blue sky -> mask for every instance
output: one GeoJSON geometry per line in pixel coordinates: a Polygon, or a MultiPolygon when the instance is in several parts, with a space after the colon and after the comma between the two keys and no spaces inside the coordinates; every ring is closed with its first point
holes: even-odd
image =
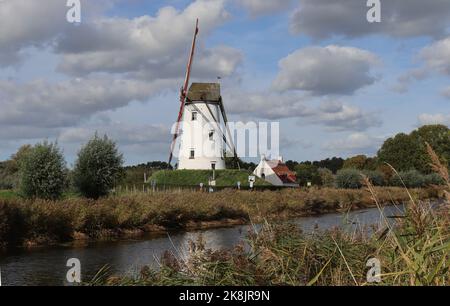
{"type": "Polygon", "coordinates": [[[169,129],[178,112],[178,91],[181,86],[195,18],[200,18],[199,43],[193,69],[193,81],[215,81],[221,75],[224,103],[231,120],[280,121],[281,153],[285,159],[314,160],[335,156],[347,157],[356,154],[373,155],[384,139],[400,132],[408,132],[424,124],[450,124],[450,1],[431,0],[425,5],[419,0],[402,0],[382,1],[382,19],[380,24],[370,24],[364,19],[368,9],[363,0],[279,0],[175,0],[171,1],[119,0],[81,1],[83,19],[80,25],[69,24],[65,19],[67,8],[64,0],[4,0],[0,6],[0,159],[7,159],[23,143],[35,143],[44,139],[57,140],[64,150],[68,163],[72,163],[81,144],[85,143],[94,132],[106,133],[116,140],[128,164],[167,159],[170,139],[169,129]]]}

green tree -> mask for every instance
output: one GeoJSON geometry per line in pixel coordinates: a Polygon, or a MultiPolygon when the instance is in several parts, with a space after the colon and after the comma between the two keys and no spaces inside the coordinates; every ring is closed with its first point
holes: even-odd
{"type": "Polygon", "coordinates": [[[446,165],[450,160],[450,130],[447,126],[441,125],[425,125],[414,131],[409,135],[417,145],[418,149],[418,153],[415,157],[416,169],[424,173],[431,173],[432,171],[430,165],[431,161],[426,149],[426,143],[429,143],[438,156],[442,159],[442,160],[446,165]]]}
{"type": "Polygon", "coordinates": [[[0,189],[14,189],[19,187],[19,166],[20,162],[24,159],[25,155],[31,150],[32,146],[30,145],[22,145],[16,153],[12,155],[10,159],[0,163],[0,189]]]}
{"type": "Polygon", "coordinates": [[[415,140],[409,135],[403,133],[399,133],[394,137],[386,140],[378,152],[378,158],[381,163],[388,163],[398,171],[405,171],[413,169],[418,169],[422,168],[423,163],[419,161],[422,159],[420,156],[425,154],[425,152],[421,151],[421,148],[415,140]]]}
{"type": "Polygon", "coordinates": [[[342,169],[337,172],[336,177],[336,184],[338,188],[349,189],[357,189],[362,187],[362,178],[361,171],[357,169],[352,169],[348,168],[350,169],[342,169]]]}
{"type": "Polygon", "coordinates": [[[335,185],[335,177],[330,169],[326,168],[319,168],[318,170],[318,174],[319,174],[322,186],[327,187],[334,187],[335,185]]]}
{"type": "Polygon", "coordinates": [[[102,138],[98,137],[97,133],[86,145],[82,147],[78,154],[73,173],[73,181],[75,187],[83,196],[96,199],[102,196],[106,196],[114,186],[123,176],[123,155],[119,153],[115,142],[109,139],[106,135],[102,138]]]}
{"type": "Polygon", "coordinates": [[[328,158],[324,160],[318,161],[313,162],[313,165],[317,166],[319,168],[325,168],[329,169],[334,173],[332,174],[336,174],[338,170],[342,169],[344,161],[344,159],[337,157],[330,158],[328,158]]]}
{"type": "Polygon", "coordinates": [[[383,186],[385,182],[384,175],[380,171],[374,170],[363,170],[362,173],[364,175],[369,179],[374,186],[383,186]]]}
{"type": "Polygon", "coordinates": [[[378,156],[380,163],[389,163],[398,171],[406,171],[414,169],[424,173],[431,173],[430,160],[426,150],[425,142],[428,142],[443,161],[448,163],[450,159],[450,129],[443,125],[427,125],[419,128],[408,135],[403,133],[398,134],[394,137],[386,140],[381,148],[378,152],[378,156]]]}
{"type": "Polygon", "coordinates": [[[359,155],[349,158],[344,162],[343,167],[345,169],[356,169],[361,170],[365,169],[368,159],[366,155],[359,155]]]}
{"type": "Polygon", "coordinates": [[[306,186],[308,182],[310,182],[315,185],[320,185],[322,184],[320,176],[318,170],[318,168],[310,163],[301,163],[303,164],[299,164],[295,167],[296,177],[297,175],[297,180],[301,186],[306,186]]]}
{"type": "Polygon", "coordinates": [[[390,184],[394,186],[402,187],[406,186],[408,188],[417,188],[425,186],[426,182],[426,176],[425,176],[418,171],[416,170],[409,170],[407,171],[400,171],[397,176],[397,174],[393,175],[391,179],[390,184]]]}
{"type": "Polygon", "coordinates": [[[20,188],[22,195],[31,198],[56,199],[60,198],[66,186],[67,178],[67,173],[66,164],[62,152],[59,148],[56,143],[50,143],[45,141],[42,143],[37,143],[34,147],[27,149],[27,153],[22,156],[19,163],[20,183],[20,188]]]}

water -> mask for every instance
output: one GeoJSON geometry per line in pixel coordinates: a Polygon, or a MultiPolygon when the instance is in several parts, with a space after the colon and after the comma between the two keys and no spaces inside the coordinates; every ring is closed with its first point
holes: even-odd
{"type": "MultiPolygon", "coordinates": [[[[185,254],[189,240],[194,240],[202,234],[207,247],[214,249],[231,248],[243,240],[251,227],[246,225],[226,228],[172,234],[159,236],[149,235],[139,239],[90,243],[86,245],[78,246],[73,245],[41,248],[30,250],[16,250],[0,254],[0,265],[2,281],[2,285],[64,285],[68,269],[66,265],[68,258],[77,258],[81,261],[82,278],[86,281],[90,280],[100,268],[106,264],[110,265],[113,272],[122,274],[126,273],[131,274],[136,273],[145,265],[157,267],[160,256],[165,250],[170,250],[180,255],[185,254]]],[[[375,208],[351,212],[346,216],[339,214],[330,214],[321,216],[300,218],[292,221],[301,227],[305,232],[312,232],[317,226],[321,229],[327,229],[338,226],[356,230],[360,226],[375,224],[380,222],[380,212],[375,208]]],[[[398,215],[404,208],[391,206],[384,208],[386,215],[398,215]]]]}

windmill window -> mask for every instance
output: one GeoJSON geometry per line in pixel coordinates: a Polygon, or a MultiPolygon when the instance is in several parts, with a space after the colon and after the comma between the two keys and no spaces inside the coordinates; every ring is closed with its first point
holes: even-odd
{"type": "Polygon", "coordinates": [[[193,149],[191,149],[190,154],[190,159],[195,159],[195,150],[193,149]]]}
{"type": "Polygon", "coordinates": [[[212,129],[209,133],[209,140],[212,141],[214,140],[214,132],[212,129]]]}
{"type": "Polygon", "coordinates": [[[192,112],[192,121],[196,121],[197,119],[197,117],[198,113],[196,112],[192,112]]]}

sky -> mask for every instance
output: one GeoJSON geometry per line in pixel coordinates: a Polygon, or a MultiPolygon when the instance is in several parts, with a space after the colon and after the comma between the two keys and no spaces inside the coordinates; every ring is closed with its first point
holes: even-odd
{"type": "Polygon", "coordinates": [[[106,134],[117,142],[127,165],[157,160],[167,161],[171,137],[169,129],[176,119],[179,106],[179,89],[182,85],[196,17],[201,21],[191,81],[215,82],[220,75],[225,108],[231,121],[280,122],[280,152],[284,159],[315,160],[336,156],[346,157],[358,154],[374,155],[384,140],[400,132],[409,132],[425,124],[450,124],[450,1],[444,0],[406,0],[381,0],[381,23],[369,23],[366,17],[368,9],[365,0],[113,0],[81,1],[81,23],[69,23],[66,18],[67,11],[66,0],[0,0],[0,160],[9,158],[23,144],[40,142],[44,140],[57,141],[63,150],[68,163],[72,164],[81,145],[85,144],[95,133],[106,134]]]}

